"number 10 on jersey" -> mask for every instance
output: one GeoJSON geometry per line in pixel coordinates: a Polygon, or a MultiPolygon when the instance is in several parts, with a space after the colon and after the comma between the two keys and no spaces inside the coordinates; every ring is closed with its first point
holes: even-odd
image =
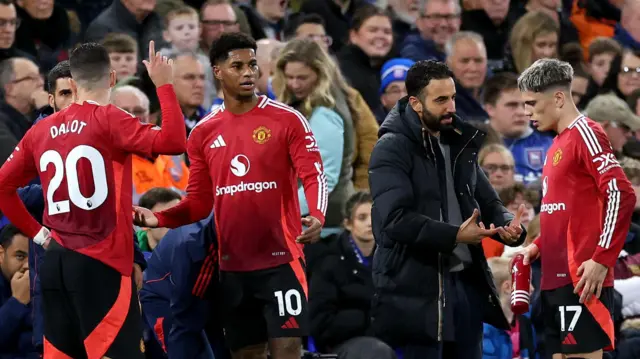
{"type": "Polygon", "coordinates": [[[60,153],[54,150],[49,150],[43,153],[40,159],[40,172],[47,172],[47,168],[49,164],[53,164],[53,169],[54,173],[47,189],[47,200],[48,214],[53,215],[70,212],[70,202],[74,204],[75,206],[85,210],[92,210],[97,208],[105,202],[108,192],[105,163],[103,157],[99,151],[93,147],[84,145],[79,145],[71,150],[64,161],[60,153]],[[90,197],[86,197],[80,192],[77,168],[78,161],[83,158],[88,160],[91,166],[92,177],[94,182],[94,192],[90,197]],[[54,194],[59,188],[66,176],[69,200],[53,201],[54,194]]]}

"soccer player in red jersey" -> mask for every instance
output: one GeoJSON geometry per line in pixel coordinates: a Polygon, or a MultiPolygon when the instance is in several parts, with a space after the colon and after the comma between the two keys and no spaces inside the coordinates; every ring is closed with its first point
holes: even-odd
{"type": "Polygon", "coordinates": [[[634,192],[616,158],[606,134],[600,125],[578,112],[571,95],[572,68],[568,63],[552,59],[540,59],[522,73],[518,81],[520,89],[525,95],[525,105],[527,114],[540,131],[555,131],[557,135],[547,153],[543,169],[542,181],[541,228],[539,239],[524,249],[525,261],[534,260],[539,256],[542,262],[541,290],[547,347],[555,358],[602,358],[603,351],[614,346],[614,328],[612,318],[613,292],[613,267],[624,244],[628,231],[635,202],[634,192]]]}
{"type": "MultiPolygon", "coordinates": [[[[216,231],[219,243],[219,264],[224,307],[226,340],[235,358],[266,358],[267,342],[273,359],[300,359],[301,337],[308,335],[307,290],[301,245],[318,239],[327,206],[327,185],[318,148],[307,121],[300,113],[281,103],[256,95],[255,84],[258,73],[255,40],[241,33],[227,33],[213,43],[210,58],[216,78],[221,81],[225,102],[221,107],[200,121],[190,134],[187,145],[191,166],[187,195],[176,207],[156,214],[141,208],[136,208],[136,222],[144,226],[174,228],[203,219],[214,210],[216,231]],[[297,198],[298,177],[301,181],[312,213],[301,221],[308,229],[301,233],[300,207],[297,198]]],[[[204,268],[197,285],[203,286],[211,280],[213,265],[204,268]]]]}
{"type": "Polygon", "coordinates": [[[181,110],[172,86],[172,62],[154,51],[152,41],[149,61],[144,62],[156,87],[162,108],[162,129],[142,123],[130,114],[108,103],[111,89],[115,84],[115,71],[111,70],[108,52],[101,45],[93,43],[81,44],[70,55],[71,87],[76,102],[36,124],[29,130],[0,170],[0,209],[13,223],[38,244],[48,243],[46,255],[40,271],[43,302],[44,330],[44,359],[89,358],[143,358],[142,330],[139,306],[132,274],[133,256],[131,205],[131,152],[147,157],[156,154],[179,154],[186,150],[186,133],[181,110]],[[36,176],[40,176],[45,196],[44,228],[31,217],[17,195],[16,189],[36,176]]]}

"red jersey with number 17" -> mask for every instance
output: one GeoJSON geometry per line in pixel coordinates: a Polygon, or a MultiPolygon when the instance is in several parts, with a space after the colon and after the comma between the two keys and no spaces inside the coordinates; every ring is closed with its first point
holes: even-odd
{"type": "Polygon", "coordinates": [[[186,135],[181,111],[171,84],[158,88],[158,94],[163,104],[163,128],[142,123],[130,114],[112,105],[101,106],[92,102],[74,104],[44,119],[30,129],[0,170],[0,208],[10,221],[32,239],[42,227],[28,213],[16,193],[16,189],[39,175],[45,197],[44,226],[51,230],[51,234],[62,246],[96,259],[116,269],[126,276],[131,276],[133,261],[132,187],[131,153],[149,157],[157,153],[176,154],[184,152],[186,135]]]}
{"type": "Polygon", "coordinates": [[[610,268],[603,286],[608,287],[613,285],[613,267],[624,244],[630,225],[632,212],[636,201],[634,192],[616,158],[606,134],[600,125],[581,115],[567,128],[556,137],[547,153],[543,169],[542,182],[542,200],[540,216],[541,226],[540,237],[534,242],[539,246],[542,265],[541,290],[550,290],[579,282],[577,271],[583,262],[591,259],[610,268]]]}

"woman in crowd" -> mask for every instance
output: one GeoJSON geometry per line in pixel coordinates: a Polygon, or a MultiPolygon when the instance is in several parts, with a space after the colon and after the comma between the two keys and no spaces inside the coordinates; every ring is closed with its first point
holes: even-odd
{"type": "MultiPolygon", "coordinates": [[[[310,139],[310,150],[319,149],[324,165],[324,171],[327,181],[329,196],[324,233],[338,232],[341,224],[341,209],[345,201],[355,191],[352,180],[352,168],[354,140],[354,129],[352,121],[346,121],[336,111],[336,99],[332,90],[332,82],[337,71],[335,64],[328,55],[315,41],[305,39],[291,41],[284,47],[276,64],[273,87],[278,99],[300,111],[309,121],[315,139],[310,139]]],[[[298,192],[302,215],[308,214],[308,206],[302,186],[298,192]]]]}
{"type": "Polygon", "coordinates": [[[528,13],[518,20],[512,29],[509,42],[510,46],[510,56],[512,56],[512,71],[519,73],[523,71],[540,58],[552,58],[557,57],[559,36],[560,30],[557,22],[547,14],[539,11],[533,11],[528,13]]]}
{"type": "Polygon", "coordinates": [[[599,94],[613,93],[620,98],[626,101],[628,97],[632,95],[633,91],[640,89],[640,51],[626,49],[620,54],[615,56],[611,63],[609,71],[600,88],[594,87],[590,88],[588,93],[584,96],[580,104],[584,109],[592,99],[599,94]]]}
{"type": "Polygon", "coordinates": [[[355,14],[351,24],[349,35],[349,44],[344,46],[337,56],[342,72],[353,87],[360,92],[368,105],[377,117],[384,119],[384,112],[378,91],[381,83],[380,70],[385,61],[390,58],[393,45],[393,39],[392,20],[386,12],[374,6],[362,6],[355,14]]]}
{"type": "Polygon", "coordinates": [[[311,322],[311,333],[316,345],[317,350],[323,353],[336,353],[345,358],[371,358],[393,358],[393,351],[386,345],[373,338],[366,338],[369,326],[370,305],[374,292],[371,269],[371,265],[375,248],[371,222],[372,197],[366,192],[357,192],[346,203],[343,223],[345,229],[339,234],[333,235],[317,245],[328,247],[322,260],[315,269],[310,281],[309,301],[311,322]]]}
{"type": "Polygon", "coordinates": [[[500,144],[493,144],[482,147],[478,155],[478,162],[480,166],[486,173],[490,183],[497,191],[513,185],[516,181],[514,169],[515,169],[515,162],[512,153],[504,146],[500,144]]]}

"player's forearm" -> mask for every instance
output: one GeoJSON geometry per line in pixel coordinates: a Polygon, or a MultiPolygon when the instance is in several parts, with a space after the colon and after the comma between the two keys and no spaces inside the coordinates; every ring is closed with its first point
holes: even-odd
{"type": "Polygon", "coordinates": [[[328,201],[328,188],[326,178],[322,172],[321,172],[312,178],[303,179],[303,185],[306,199],[308,203],[309,215],[316,218],[324,225],[328,201]]]}
{"type": "Polygon", "coordinates": [[[179,204],[171,208],[161,212],[155,213],[156,217],[158,220],[158,227],[171,228],[176,228],[199,221],[207,217],[211,213],[213,206],[212,201],[206,197],[202,198],[187,195],[179,204]]]}
{"type": "Polygon", "coordinates": [[[613,267],[617,260],[618,256],[624,245],[629,231],[631,220],[636,201],[635,194],[629,182],[625,180],[623,181],[617,181],[619,190],[610,191],[606,204],[607,211],[605,212],[605,216],[602,234],[599,238],[594,255],[592,257],[593,260],[607,267],[613,267]]]}
{"type": "Polygon", "coordinates": [[[15,188],[9,186],[0,190],[0,210],[8,219],[14,225],[29,238],[34,238],[39,233],[43,226],[33,218],[18,195],[15,188]]]}
{"type": "Polygon", "coordinates": [[[152,153],[156,154],[177,155],[186,152],[186,128],[184,122],[184,117],[172,85],[165,85],[157,88],[157,93],[161,107],[161,116],[162,120],[160,132],[154,140],[152,153]]]}

